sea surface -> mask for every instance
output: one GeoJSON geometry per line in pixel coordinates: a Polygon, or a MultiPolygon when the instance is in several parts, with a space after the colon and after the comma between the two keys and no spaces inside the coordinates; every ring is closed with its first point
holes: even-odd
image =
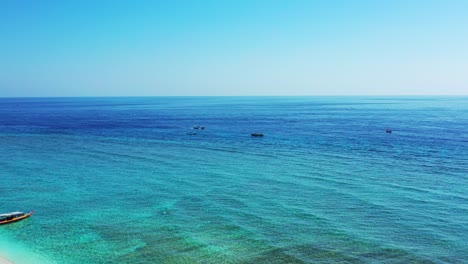
{"type": "Polygon", "coordinates": [[[365,263],[468,263],[468,97],[123,97],[115,98],[0,98],[0,212],[35,210],[34,216],[17,223],[0,226],[0,255],[20,263],[365,263]],[[250,137],[253,132],[265,133],[263,138],[250,137]],[[205,126],[205,130],[193,130],[196,125],[205,126]]]}

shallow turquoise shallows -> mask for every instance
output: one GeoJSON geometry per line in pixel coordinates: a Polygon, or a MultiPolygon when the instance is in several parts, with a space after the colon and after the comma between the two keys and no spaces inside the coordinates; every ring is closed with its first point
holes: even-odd
{"type": "Polygon", "coordinates": [[[318,263],[462,263],[468,260],[468,97],[147,97],[129,98],[0,98],[0,212],[36,210],[32,217],[17,223],[0,226],[0,255],[20,263],[318,263]],[[250,133],[263,133],[265,137],[252,137],[250,133]],[[205,130],[194,130],[192,126],[205,126],[205,130]]]}

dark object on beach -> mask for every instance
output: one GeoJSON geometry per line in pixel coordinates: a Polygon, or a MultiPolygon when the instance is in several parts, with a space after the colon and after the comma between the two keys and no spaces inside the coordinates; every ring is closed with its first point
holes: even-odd
{"type": "Polygon", "coordinates": [[[197,133],[195,132],[188,132],[185,134],[190,135],[197,135],[197,133]]]}
{"type": "Polygon", "coordinates": [[[202,126],[194,126],[193,129],[202,130],[204,130],[206,128],[202,126]]]}
{"type": "Polygon", "coordinates": [[[385,132],[388,133],[392,133],[392,130],[388,129],[386,129],[385,132]]]}
{"type": "Polygon", "coordinates": [[[0,214],[0,225],[7,224],[19,221],[27,218],[33,214],[35,212],[33,211],[30,212],[26,214],[22,212],[15,212],[4,214],[0,214]]]}
{"type": "Polygon", "coordinates": [[[265,136],[261,133],[252,133],[251,136],[254,137],[262,137],[265,136]]]}

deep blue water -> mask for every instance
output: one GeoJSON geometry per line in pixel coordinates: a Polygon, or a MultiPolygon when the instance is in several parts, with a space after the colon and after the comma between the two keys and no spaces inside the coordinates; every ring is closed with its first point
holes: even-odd
{"type": "Polygon", "coordinates": [[[468,258],[468,97],[137,97],[125,98],[0,98],[0,212],[36,210],[33,217],[18,223],[0,227],[0,254],[21,263],[466,263],[468,258]],[[263,138],[250,137],[253,132],[265,133],[263,138]],[[191,130],[194,125],[206,126],[205,130],[191,130]],[[385,133],[385,129],[393,129],[393,134],[385,133]],[[186,135],[194,131],[198,135],[186,135]]]}

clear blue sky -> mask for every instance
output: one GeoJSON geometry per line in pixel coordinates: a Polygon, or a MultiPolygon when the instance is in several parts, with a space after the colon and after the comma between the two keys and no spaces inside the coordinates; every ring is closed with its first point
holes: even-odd
{"type": "Polygon", "coordinates": [[[0,0],[0,96],[102,96],[153,95],[399,95],[468,94],[468,1],[442,0],[335,1],[255,0],[132,1],[102,0],[50,1],[0,0]]]}

